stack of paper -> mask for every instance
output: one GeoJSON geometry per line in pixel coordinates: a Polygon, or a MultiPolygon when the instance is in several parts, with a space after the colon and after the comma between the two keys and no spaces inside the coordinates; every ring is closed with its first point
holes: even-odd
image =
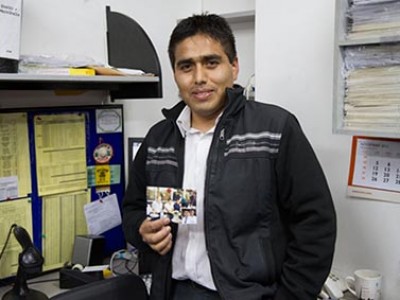
{"type": "Polygon", "coordinates": [[[396,0],[354,0],[348,11],[348,17],[350,19],[347,38],[349,39],[370,38],[377,38],[383,36],[392,36],[400,34],[400,1],[396,0]]]}
{"type": "Polygon", "coordinates": [[[389,129],[398,130],[400,127],[400,44],[388,44],[386,45],[354,47],[349,47],[344,51],[345,71],[345,82],[346,90],[344,102],[344,126],[353,129],[372,128],[388,130],[389,129]]]}
{"type": "Polygon", "coordinates": [[[92,58],[80,55],[71,54],[69,55],[52,55],[42,54],[40,55],[21,55],[21,57],[18,68],[19,73],[42,75],[58,75],[81,76],[108,75],[116,75],[120,76],[129,75],[145,75],[149,76],[154,74],[146,74],[144,71],[136,69],[120,68],[115,68],[111,66],[105,66],[102,64],[95,62],[92,58]]]}
{"type": "Polygon", "coordinates": [[[40,75],[58,75],[79,76],[92,76],[96,75],[96,71],[92,68],[86,67],[79,68],[67,67],[54,68],[36,67],[30,67],[32,68],[26,67],[24,68],[20,67],[19,70],[20,73],[22,73],[40,75]]]}

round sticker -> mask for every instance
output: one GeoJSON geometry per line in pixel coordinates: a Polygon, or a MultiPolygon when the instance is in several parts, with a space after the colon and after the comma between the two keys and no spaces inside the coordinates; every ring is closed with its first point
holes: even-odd
{"type": "Polygon", "coordinates": [[[106,143],[101,143],[103,144],[99,144],[95,149],[93,155],[94,158],[97,163],[105,163],[109,162],[113,155],[113,149],[111,145],[106,143]]]}

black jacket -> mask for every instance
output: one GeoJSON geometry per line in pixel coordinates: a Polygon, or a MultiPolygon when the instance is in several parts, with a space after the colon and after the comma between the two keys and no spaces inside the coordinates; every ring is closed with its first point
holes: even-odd
{"type": "MultiPolygon", "coordinates": [[[[208,251],[213,279],[218,291],[223,299],[249,300],[254,299],[315,300],[329,272],[333,256],[336,231],[335,213],[329,189],[322,170],[310,145],[293,115],[279,107],[246,100],[240,87],[227,90],[227,103],[223,114],[216,128],[208,157],[204,198],[206,247],[208,251]]],[[[184,154],[184,140],[175,122],[185,104],[181,102],[170,110],[163,110],[166,119],[152,127],[143,142],[129,175],[129,182],[123,203],[123,227],[127,240],[144,253],[153,251],[142,241],[138,229],[146,216],[146,186],[182,187],[184,154]]],[[[157,256],[153,271],[151,299],[169,299],[172,269],[171,262],[172,250],[166,256],[157,256]]],[[[177,227],[173,223],[172,230],[175,236],[177,227]]]]}

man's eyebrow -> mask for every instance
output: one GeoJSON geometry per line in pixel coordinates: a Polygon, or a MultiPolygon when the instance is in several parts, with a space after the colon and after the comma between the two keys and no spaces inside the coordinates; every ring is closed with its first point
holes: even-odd
{"type": "MultiPolygon", "coordinates": [[[[205,62],[212,60],[221,60],[222,58],[222,56],[217,54],[211,54],[209,55],[205,55],[200,57],[200,59],[202,62],[207,61],[205,62]]],[[[187,58],[189,59],[184,59],[177,61],[176,66],[179,66],[177,67],[187,64],[191,64],[196,60],[192,58],[187,58]]]]}
{"type": "Polygon", "coordinates": [[[206,55],[202,57],[202,60],[208,61],[211,60],[216,60],[214,59],[221,60],[222,58],[222,56],[217,54],[213,54],[209,55],[206,55]]]}
{"type": "Polygon", "coordinates": [[[178,67],[183,65],[186,64],[192,64],[194,60],[190,58],[186,59],[183,59],[176,62],[176,66],[178,66],[178,67]]]}

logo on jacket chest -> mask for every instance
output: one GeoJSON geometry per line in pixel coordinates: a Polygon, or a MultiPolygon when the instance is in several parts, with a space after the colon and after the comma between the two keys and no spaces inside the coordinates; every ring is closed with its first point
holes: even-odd
{"type": "Polygon", "coordinates": [[[223,156],[227,157],[232,155],[243,154],[276,154],[279,152],[279,148],[281,137],[281,133],[276,133],[268,131],[261,131],[263,132],[253,133],[237,134],[228,139],[226,143],[226,148],[223,156]]]}
{"type": "Polygon", "coordinates": [[[153,165],[157,166],[168,165],[176,167],[178,167],[178,164],[175,149],[174,147],[148,147],[148,151],[146,163],[147,166],[153,165]]]}

